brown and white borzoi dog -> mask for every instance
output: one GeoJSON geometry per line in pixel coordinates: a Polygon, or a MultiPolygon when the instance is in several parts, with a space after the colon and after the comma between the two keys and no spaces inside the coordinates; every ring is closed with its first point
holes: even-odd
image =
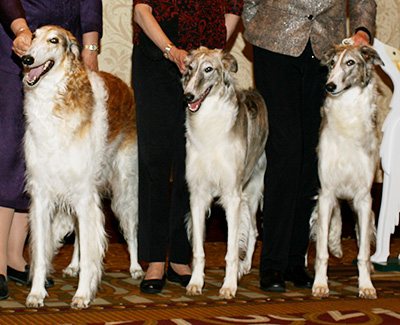
{"type": "Polygon", "coordinates": [[[237,71],[237,63],[233,56],[218,50],[210,50],[203,47],[190,53],[186,61],[186,68],[183,78],[184,97],[188,104],[187,111],[187,141],[186,176],[190,193],[191,218],[189,226],[193,248],[193,271],[191,280],[187,287],[187,294],[192,295],[201,294],[204,283],[204,275],[205,257],[203,245],[203,239],[205,228],[205,215],[215,197],[220,197],[219,202],[225,209],[228,228],[228,241],[226,259],[226,274],[223,286],[220,290],[220,297],[227,299],[233,298],[237,290],[237,282],[240,277],[250,271],[257,233],[256,220],[256,213],[263,196],[263,184],[267,161],[264,151],[268,133],[268,123],[266,106],[260,94],[254,90],[236,90],[232,74],[237,71]]]}
{"type": "Polygon", "coordinates": [[[318,148],[319,164],[319,176],[321,184],[321,188],[311,221],[312,227],[312,236],[316,237],[315,279],[313,285],[312,294],[317,297],[326,297],[329,293],[327,280],[328,250],[336,257],[342,257],[341,240],[341,229],[342,225],[339,198],[350,201],[357,215],[357,234],[359,249],[358,257],[359,283],[359,295],[363,298],[376,298],[376,293],[370,278],[371,265],[370,260],[370,244],[376,232],[372,206],[371,189],[375,175],[378,159],[378,143],[375,117],[377,90],[374,65],[384,64],[373,48],[368,46],[336,46],[327,53],[323,61],[329,68],[329,76],[326,84],[327,96],[322,109],[322,121],[320,137],[318,148]]]}
{"type": "Polygon", "coordinates": [[[143,274],[137,259],[137,143],[134,96],[132,90],[120,79],[108,73],[86,71],[80,57],[80,45],[71,33],[57,26],[45,26],[35,31],[31,45],[23,59],[25,70],[24,81],[25,97],[24,108],[27,122],[24,142],[27,170],[27,189],[31,197],[30,218],[31,253],[32,263],[31,269],[32,287],[26,301],[27,307],[42,307],[46,295],[45,280],[52,267],[51,262],[65,235],[74,231],[78,239],[73,261],[64,273],[73,275],[79,272],[79,283],[77,291],[72,300],[72,306],[76,308],[86,308],[94,297],[101,280],[102,270],[102,261],[107,244],[100,194],[107,189],[113,190],[112,208],[118,218],[129,248],[131,260],[130,272],[135,279],[143,274]]]}

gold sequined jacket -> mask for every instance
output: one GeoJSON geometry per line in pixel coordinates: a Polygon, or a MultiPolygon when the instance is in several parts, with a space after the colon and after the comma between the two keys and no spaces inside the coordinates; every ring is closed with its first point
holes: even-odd
{"type": "Polygon", "coordinates": [[[351,35],[359,28],[367,29],[373,37],[375,30],[376,4],[374,0],[327,0],[323,1],[311,0],[244,0],[244,7],[242,17],[245,27],[244,38],[253,45],[278,53],[297,57],[302,53],[310,39],[315,56],[320,59],[329,47],[334,44],[340,44],[343,39],[349,36],[346,28],[346,13],[348,4],[350,24],[349,31],[351,35]]]}

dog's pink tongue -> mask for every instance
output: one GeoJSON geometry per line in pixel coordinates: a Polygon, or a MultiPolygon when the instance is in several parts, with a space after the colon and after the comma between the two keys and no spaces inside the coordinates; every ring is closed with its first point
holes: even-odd
{"type": "Polygon", "coordinates": [[[196,111],[199,107],[203,98],[200,98],[200,99],[194,102],[190,103],[189,102],[189,106],[192,111],[196,111]]]}
{"type": "Polygon", "coordinates": [[[44,69],[44,65],[42,65],[35,68],[32,68],[30,71],[28,76],[29,80],[34,80],[36,76],[37,79],[40,76],[44,69]]]}

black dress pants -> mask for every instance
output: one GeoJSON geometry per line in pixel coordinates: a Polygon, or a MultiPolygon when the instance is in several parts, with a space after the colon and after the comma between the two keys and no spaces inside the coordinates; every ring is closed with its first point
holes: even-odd
{"type": "Polygon", "coordinates": [[[133,83],[135,94],[137,117],[139,160],[139,220],[138,239],[139,259],[148,262],[165,262],[169,250],[169,261],[180,264],[189,264],[191,257],[191,249],[184,224],[184,217],[189,211],[189,194],[185,179],[185,108],[183,104],[183,92],[180,80],[181,76],[175,64],[163,58],[158,61],[153,61],[143,54],[139,45],[135,45],[133,56],[133,83]],[[173,170],[173,180],[172,191],[170,186],[171,172],[173,170]]]}
{"type": "Polygon", "coordinates": [[[261,93],[266,102],[269,118],[270,132],[266,147],[267,163],[267,169],[265,177],[265,184],[263,218],[263,242],[260,265],[260,270],[275,269],[284,272],[290,267],[297,266],[304,266],[306,253],[309,242],[309,221],[319,187],[317,167],[317,157],[316,150],[320,125],[320,109],[323,102],[326,77],[326,68],[320,66],[320,62],[314,56],[309,43],[300,57],[293,57],[275,53],[254,46],[254,70],[256,86],[261,93]]]}

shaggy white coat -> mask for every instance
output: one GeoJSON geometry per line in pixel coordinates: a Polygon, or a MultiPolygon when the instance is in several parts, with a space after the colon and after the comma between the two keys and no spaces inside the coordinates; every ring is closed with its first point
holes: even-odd
{"type": "Polygon", "coordinates": [[[75,308],[86,308],[95,296],[101,280],[103,258],[107,244],[101,200],[101,195],[108,190],[113,193],[112,208],[118,218],[129,247],[131,262],[130,272],[134,278],[142,276],[143,272],[137,260],[137,154],[136,131],[135,120],[121,119],[117,110],[126,111],[128,115],[134,117],[134,104],[132,91],[119,79],[108,74],[87,71],[80,60],[78,42],[68,31],[55,26],[45,26],[35,31],[33,42],[25,56],[24,63],[30,63],[28,59],[35,61],[27,65],[24,79],[26,127],[24,142],[27,170],[27,189],[31,197],[31,205],[29,214],[31,238],[31,271],[32,287],[26,301],[28,307],[42,307],[47,293],[44,285],[46,277],[52,269],[52,260],[66,235],[75,231],[76,239],[74,257],[64,273],[71,276],[79,274],[79,283],[71,305],[75,308]],[[36,81],[34,69],[42,69],[45,62],[53,62],[52,67],[36,81]],[[127,97],[123,108],[119,107],[119,98],[127,97]],[[111,89],[119,89],[119,94],[113,94],[111,89]]]}

